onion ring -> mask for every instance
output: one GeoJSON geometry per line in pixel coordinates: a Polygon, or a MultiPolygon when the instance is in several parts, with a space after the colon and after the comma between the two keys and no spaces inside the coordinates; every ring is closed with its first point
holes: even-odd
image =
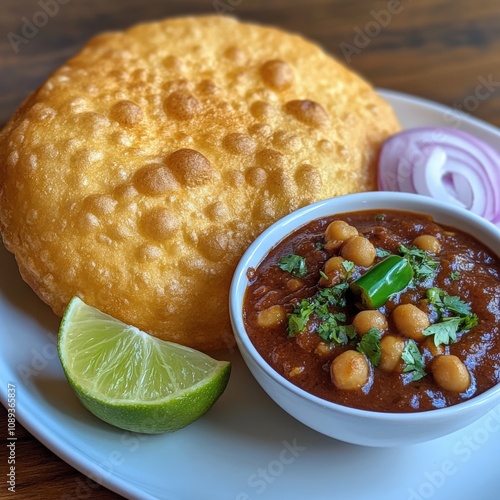
{"type": "Polygon", "coordinates": [[[378,186],[380,190],[408,192],[434,197],[465,208],[500,226],[500,153],[487,143],[468,133],[455,129],[440,127],[421,127],[406,130],[392,136],[383,143],[379,159],[378,186]]]}

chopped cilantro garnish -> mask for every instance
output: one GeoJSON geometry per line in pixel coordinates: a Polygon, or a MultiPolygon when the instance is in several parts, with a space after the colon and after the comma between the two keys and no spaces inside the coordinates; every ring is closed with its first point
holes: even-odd
{"type": "Polygon", "coordinates": [[[441,294],[442,290],[436,287],[432,287],[426,290],[426,292],[427,298],[430,303],[435,305],[439,303],[442,303],[441,294]]]}
{"type": "Polygon", "coordinates": [[[344,313],[338,313],[336,314],[329,314],[327,318],[320,324],[317,330],[317,334],[324,340],[328,342],[333,342],[337,344],[344,345],[346,344],[355,337],[356,333],[353,325],[338,324],[339,321],[345,322],[346,318],[344,313]]]}
{"type": "Polygon", "coordinates": [[[342,261],[342,265],[346,272],[347,272],[347,276],[346,279],[348,278],[353,271],[355,267],[355,264],[351,261],[347,260],[343,260],[345,261],[342,261]]]}
{"type": "Polygon", "coordinates": [[[376,248],[376,257],[381,258],[386,257],[391,255],[392,254],[388,251],[380,248],[376,248]]]}
{"type": "Polygon", "coordinates": [[[423,363],[422,356],[418,348],[416,343],[412,340],[408,340],[406,343],[401,357],[405,365],[404,366],[403,372],[411,374],[411,380],[414,381],[418,380],[422,378],[427,374],[423,363]]]}
{"type": "Polygon", "coordinates": [[[293,313],[288,315],[288,335],[291,337],[295,336],[297,333],[301,333],[305,328],[310,316],[313,311],[313,307],[307,299],[303,299],[295,308],[293,313]]]}
{"type": "Polygon", "coordinates": [[[319,250],[322,250],[324,247],[325,246],[324,243],[320,242],[316,242],[315,244],[315,248],[319,250]]]}
{"type": "Polygon", "coordinates": [[[309,298],[301,300],[292,313],[288,314],[288,335],[292,336],[303,332],[312,313],[324,322],[330,322],[332,326],[325,326],[325,331],[333,327],[332,315],[335,321],[345,321],[345,315],[342,313],[330,313],[329,306],[345,307],[346,303],[345,294],[349,286],[345,281],[335,286],[322,289],[313,296],[309,298]]]}
{"type": "Polygon", "coordinates": [[[414,281],[418,283],[424,282],[426,280],[435,276],[439,263],[437,260],[433,259],[430,254],[413,246],[409,249],[402,245],[399,246],[399,252],[408,260],[414,272],[414,281]]]}
{"type": "Polygon", "coordinates": [[[478,325],[478,317],[476,314],[472,314],[461,318],[462,320],[461,327],[460,331],[466,331],[478,325]]]}
{"type": "Polygon", "coordinates": [[[282,270],[290,273],[295,276],[300,277],[306,276],[307,272],[306,263],[305,258],[294,254],[283,256],[278,263],[278,265],[282,270]]]}
{"type": "Polygon", "coordinates": [[[378,221],[379,220],[384,220],[386,218],[386,214],[381,213],[379,214],[378,214],[373,218],[378,221]]]}
{"type": "Polygon", "coordinates": [[[462,321],[460,317],[456,317],[452,318],[446,318],[441,322],[432,324],[423,331],[423,334],[426,336],[434,335],[434,344],[437,346],[444,344],[448,345],[451,343],[456,341],[456,337],[461,321],[462,321]]]}
{"type": "Polygon", "coordinates": [[[455,272],[450,273],[450,278],[454,281],[456,281],[460,279],[460,273],[457,271],[453,271],[455,272]]]}
{"type": "Polygon", "coordinates": [[[381,352],[380,342],[381,332],[376,328],[370,328],[362,337],[360,341],[357,346],[357,350],[367,356],[373,366],[377,366],[380,364],[381,352]]]}
{"type": "Polygon", "coordinates": [[[348,283],[345,281],[332,287],[325,288],[321,290],[313,297],[315,305],[320,306],[323,304],[342,307],[346,307],[346,301],[345,294],[349,287],[348,283]]]}
{"type": "Polygon", "coordinates": [[[336,337],[332,340],[337,343],[345,345],[356,336],[356,332],[354,327],[351,323],[351,325],[339,325],[338,329],[336,333],[336,337]]]}
{"type": "Polygon", "coordinates": [[[427,290],[427,298],[429,303],[433,305],[438,315],[439,321],[431,325],[424,330],[423,334],[427,336],[434,335],[434,342],[436,346],[443,344],[449,345],[457,340],[457,333],[468,330],[477,325],[478,319],[476,315],[472,313],[470,305],[462,300],[457,296],[451,296],[445,291],[439,288],[433,287],[427,290]]]}
{"type": "Polygon", "coordinates": [[[443,300],[444,307],[448,310],[456,313],[463,316],[470,315],[471,311],[470,305],[461,300],[458,296],[454,296],[444,295],[443,300]]]}
{"type": "Polygon", "coordinates": [[[461,316],[468,316],[472,314],[470,305],[462,300],[457,296],[450,296],[446,291],[436,287],[433,287],[428,289],[426,293],[428,302],[434,306],[440,318],[444,317],[451,312],[453,312],[461,316]]]}

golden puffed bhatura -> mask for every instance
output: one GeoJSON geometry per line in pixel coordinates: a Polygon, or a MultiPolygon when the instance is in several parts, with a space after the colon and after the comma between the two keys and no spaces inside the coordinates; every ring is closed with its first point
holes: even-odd
{"type": "Polygon", "coordinates": [[[399,128],[391,109],[366,82],[310,42],[292,34],[223,17],[208,16],[171,19],[98,36],[58,70],[22,105],[0,134],[0,227],[6,247],[15,254],[23,278],[59,316],[75,294],[92,306],[163,339],[206,350],[233,346],[227,303],[230,283],[236,264],[249,243],[272,222],[303,205],[332,196],[376,189],[376,161],[380,143],[399,128]]]}

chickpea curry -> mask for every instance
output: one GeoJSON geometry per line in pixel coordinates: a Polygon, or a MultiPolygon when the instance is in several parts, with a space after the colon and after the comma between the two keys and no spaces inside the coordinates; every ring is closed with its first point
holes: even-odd
{"type": "Polygon", "coordinates": [[[415,412],[450,406],[482,393],[500,381],[500,261],[494,253],[469,235],[457,229],[440,225],[425,215],[393,210],[355,212],[317,219],[298,229],[273,248],[257,269],[248,269],[249,284],[244,297],[243,318],[250,338],[258,351],[275,370],[294,384],[319,397],[342,405],[368,410],[388,412],[415,412]]]}

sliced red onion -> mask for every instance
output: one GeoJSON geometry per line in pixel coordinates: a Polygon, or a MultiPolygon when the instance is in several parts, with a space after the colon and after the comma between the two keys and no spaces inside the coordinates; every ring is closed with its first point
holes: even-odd
{"type": "Polygon", "coordinates": [[[380,190],[398,191],[415,193],[437,198],[468,209],[500,226],[500,153],[488,144],[473,135],[456,129],[436,127],[420,127],[406,130],[392,136],[383,144],[379,161],[378,184],[380,190]]]}

